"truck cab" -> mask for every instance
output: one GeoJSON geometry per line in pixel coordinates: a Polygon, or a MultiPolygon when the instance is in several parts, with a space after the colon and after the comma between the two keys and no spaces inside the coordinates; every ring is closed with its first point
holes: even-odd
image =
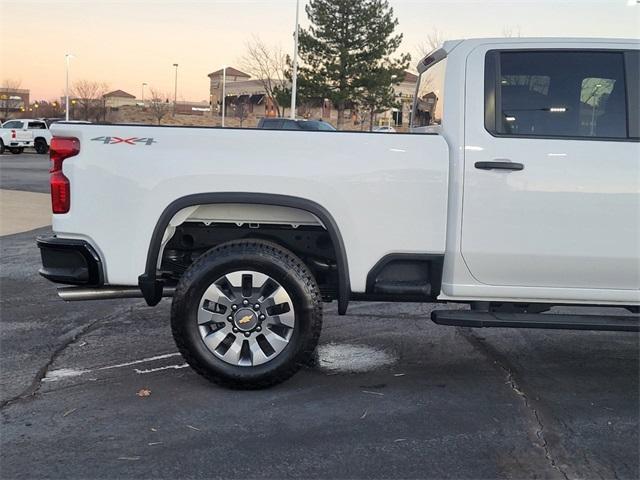
{"type": "Polygon", "coordinates": [[[448,43],[422,61],[420,81],[429,80],[440,61],[446,64],[442,133],[450,145],[450,178],[447,244],[441,299],[464,299],[505,301],[522,298],[561,302],[600,303],[634,302],[638,300],[640,244],[640,143],[638,80],[640,54],[637,41],[542,39],[482,39],[448,43]]]}

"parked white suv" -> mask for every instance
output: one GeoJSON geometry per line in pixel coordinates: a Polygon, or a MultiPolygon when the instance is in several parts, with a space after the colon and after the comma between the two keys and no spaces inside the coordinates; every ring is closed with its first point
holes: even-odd
{"type": "Polygon", "coordinates": [[[38,119],[19,119],[6,121],[0,129],[0,153],[7,149],[12,153],[18,154],[23,152],[25,147],[34,147],[37,153],[42,154],[47,153],[50,145],[51,133],[45,120],[38,119]]]}
{"type": "Polygon", "coordinates": [[[336,301],[342,315],[352,300],[468,303],[469,309],[435,309],[430,318],[440,325],[638,331],[640,296],[640,83],[640,44],[637,40],[595,39],[508,38],[450,41],[417,64],[420,77],[412,118],[414,133],[327,132],[115,125],[54,125],[51,179],[54,236],[38,239],[43,265],[40,273],[51,281],[76,285],[59,291],[64,299],[144,297],[151,306],[172,295],[171,324],[176,343],[189,365],[208,379],[237,388],[265,387],[286,379],[310,359],[320,335],[323,302],[336,301]],[[618,315],[590,315],[589,306],[617,307],[618,315]],[[548,312],[553,306],[569,304],[582,309],[569,315],[548,312]]]}

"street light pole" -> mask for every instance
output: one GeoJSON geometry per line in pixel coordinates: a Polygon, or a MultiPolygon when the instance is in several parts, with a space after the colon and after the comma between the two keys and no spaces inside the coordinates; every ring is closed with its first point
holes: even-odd
{"type": "Polygon", "coordinates": [[[66,97],[65,104],[65,120],[69,122],[69,74],[70,58],[73,56],[69,53],[65,54],[66,68],[65,96],[66,97]]]}
{"type": "Polygon", "coordinates": [[[177,86],[178,68],[178,64],[174,62],[173,66],[175,67],[175,72],[174,91],[174,100],[173,115],[174,117],[176,113],[177,95],[177,86]]]}
{"type": "Polygon", "coordinates": [[[148,85],[147,84],[146,82],[143,82],[142,85],[141,97],[142,107],[144,107],[144,87],[148,85]]]}
{"type": "Polygon", "coordinates": [[[223,69],[222,93],[222,117],[221,126],[225,128],[225,115],[226,93],[226,66],[224,66],[223,69]]]}
{"type": "Polygon", "coordinates": [[[296,116],[296,106],[297,84],[298,62],[298,55],[299,33],[299,0],[296,0],[296,18],[294,38],[294,52],[293,61],[292,84],[291,97],[290,118],[295,120],[296,116]]]}

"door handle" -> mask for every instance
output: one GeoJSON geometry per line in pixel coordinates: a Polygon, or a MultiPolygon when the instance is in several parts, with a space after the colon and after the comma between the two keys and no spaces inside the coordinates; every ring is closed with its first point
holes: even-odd
{"type": "Polygon", "coordinates": [[[524,169],[524,165],[522,163],[518,163],[509,161],[499,160],[494,161],[483,161],[475,163],[475,168],[485,170],[501,170],[520,171],[524,169]]]}

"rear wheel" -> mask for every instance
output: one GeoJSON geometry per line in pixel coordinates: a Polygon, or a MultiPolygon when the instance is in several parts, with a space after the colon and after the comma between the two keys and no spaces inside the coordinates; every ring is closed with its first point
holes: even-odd
{"type": "Polygon", "coordinates": [[[3,154],[4,154],[5,148],[4,142],[0,139],[0,155],[3,154]]]}
{"type": "Polygon", "coordinates": [[[174,294],[171,318],[173,335],[180,352],[195,371],[213,382],[233,388],[251,389],[268,387],[288,379],[303,365],[310,362],[320,334],[322,319],[322,306],[320,293],[314,278],[302,261],[291,252],[274,243],[257,240],[243,240],[220,245],[198,258],[183,275],[174,294]]]}
{"type": "Polygon", "coordinates": [[[9,149],[12,154],[22,154],[24,150],[24,148],[22,147],[10,147],[9,149]]]}
{"type": "Polygon", "coordinates": [[[48,151],[48,146],[45,139],[41,138],[37,138],[34,143],[34,147],[37,153],[40,154],[46,154],[48,151]]]}

